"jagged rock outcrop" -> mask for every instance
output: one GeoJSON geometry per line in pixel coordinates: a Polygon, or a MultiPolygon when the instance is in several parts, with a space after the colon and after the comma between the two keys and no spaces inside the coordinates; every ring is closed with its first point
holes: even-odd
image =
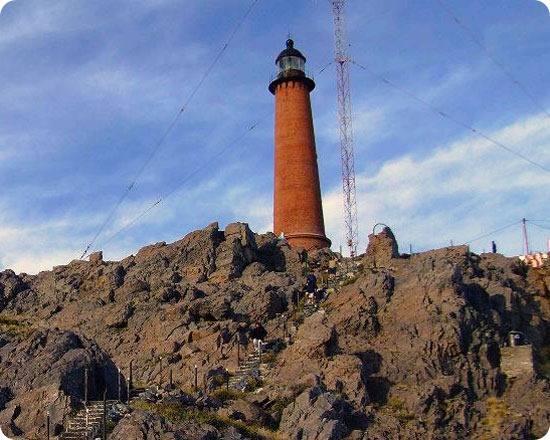
{"type": "Polygon", "coordinates": [[[115,428],[111,435],[111,439],[118,440],[134,439],[153,440],[161,439],[166,440],[171,440],[182,439],[181,435],[176,436],[171,427],[166,421],[157,415],[140,410],[135,410],[130,413],[125,415],[115,428]]]}
{"type": "MultiPolygon", "coordinates": [[[[421,413],[423,422],[431,425],[435,435],[453,431],[456,438],[463,438],[481,430],[487,410],[473,404],[494,397],[508,407],[514,406],[510,385],[500,369],[500,346],[506,343],[509,330],[523,331],[533,343],[542,346],[548,339],[548,316],[536,312],[540,303],[531,293],[524,277],[519,274],[515,260],[493,255],[476,256],[470,253],[466,246],[458,246],[416,255],[406,260],[392,260],[392,269],[372,268],[364,273],[354,285],[329,301],[332,307],[328,317],[335,323],[340,347],[347,352],[363,352],[362,357],[367,374],[366,383],[369,394],[378,405],[389,406],[388,410],[398,421],[421,413]]],[[[544,425],[534,421],[540,417],[525,407],[523,417],[536,425],[535,432],[544,432],[544,425]]],[[[534,379],[533,390],[548,382],[534,379]]],[[[550,409],[545,405],[544,414],[550,409]]]]}
{"type": "Polygon", "coordinates": [[[21,341],[15,337],[0,348],[0,418],[0,424],[5,434],[19,436],[35,432],[45,433],[45,415],[48,410],[52,417],[52,426],[61,425],[64,417],[73,409],[79,406],[84,399],[84,384],[85,370],[88,370],[88,399],[99,399],[105,389],[111,390],[111,397],[114,397],[117,381],[117,368],[106,353],[101,350],[95,343],[72,332],[53,329],[40,329],[29,335],[28,339],[21,341]]]}
{"type": "MultiPolygon", "coordinates": [[[[302,431],[301,438],[412,439],[446,439],[485,438],[499,431],[503,440],[545,434],[550,424],[549,382],[550,362],[550,267],[534,269],[498,254],[473,255],[465,245],[400,256],[390,229],[372,236],[367,253],[353,264],[341,261],[347,275],[330,286],[328,299],[314,312],[305,312],[303,291],[307,270],[315,271],[319,279],[334,255],[327,251],[309,253],[308,260],[272,234],[254,235],[244,223],[233,223],[222,230],[214,223],[171,244],[156,243],[119,262],[105,261],[99,253],[88,261],[76,261],[33,276],[0,272],[0,423],[23,432],[44,433],[43,405],[51,405],[59,415],[55,422],[82,398],[83,368],[89,366],[96,393],[105,384],[112,390],[117,365],[127,377],[132,360],[134,382],[145,385],[166,385],[170,376],[177,387],[189,392],[194,386],[195,364],[199,388],[213,389],[227,369],[234,373],[250,351],[250,329],[253,322],[260,319],[281,352],[267,353],[261,371],[265,386],[246,399],[233,396],[220,407],[202,406],[200,410],[214,412],[230,421],[269,426],[291,437],[302,431]],[[502,360],[511,330],[522,332],[534,351],[534,368],[522,370],[514,378],[506,376],[502,360]]],[[[120,422],[112,438],[212,438],[245,436],[234,427],[222,429],[191,419],[182,424],[168,422],[155,414],[135,411],[120,422]]]]}
{"type": "Polygon", "coordinates": [[[331,355],[336,353],[337,349],[337,337],[334,325],[329,322],[325,313],[322,309],[304,321],[303,325],[300,326],[296,335],[296,342],[289,350],[289,355],[307,359],[318,358],[324,359],[331,355]]]}
{"type": "Polygon", "coordinates": [[[212,281],[224,282],[235,278],[240,277],[245,267],[257,259],[257,247],[254,235],[246,223],[233,223],[225,227],[223,234],[224,240],[216,249],[216,264],[217,270],[210,277],[212,281]]]}
{"type": "Polygon", "coordinates": [[[0,311],[12,300],[21,292],[28,289],[28,284],[24,281],[23,277],[17,275],[10,269],[0,272],[0,311]]]}

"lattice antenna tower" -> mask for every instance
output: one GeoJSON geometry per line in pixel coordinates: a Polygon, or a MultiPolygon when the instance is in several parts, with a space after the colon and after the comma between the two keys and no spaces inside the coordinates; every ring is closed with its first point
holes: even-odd
{"type": "Polygon", "coordinates": [[[353,140],[351,94],[349,71],[349,65],[350,61],[347,48],[345,17],[345,0],[332,0],[332,7],[334,26],[335,56],[335,62],[337,82],[339,123],[341,147],[342,176],[346,238],[346,242],[350,252],[350,256],[355,256],[358,243],[358,230],[355,173],[353,140]]]}

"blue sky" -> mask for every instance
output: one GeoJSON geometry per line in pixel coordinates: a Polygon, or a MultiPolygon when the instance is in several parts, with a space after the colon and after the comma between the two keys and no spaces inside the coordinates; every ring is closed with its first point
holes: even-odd
{"type": "MultiPolygon", "coordinates": [[[[275,70],[274,60],[290,33],[308,59],[307,67],[317,83],[312,99],[327,232],[336,251],[344,241],[335,73],[332,64],[334,44],[329,0],[258,0],[198,90],[197,85],[254,1],[250,0],[16,0],[6,3],[0,15],[0,267],[32,273],[79,258],[145,163],[135,185],[101,232],[91,250],[102,249],[107,259],[119,259],[150,243],[175,240],[216,220],[222,228],[232,221],[247,221],[255,232],[266,232],[272,228],[273,132],[273,97],[266,88],[275,70]],[[193,91],[197,91],[166,138],[158,143],[193,91]],[[160,198],[162,202],[134,221],[160,198]]],[[[550,15],[543,3],[533,0],[360,0],[348,0],[346,9],[350,57],[363,68],[351,65],[360,250],[364,250],[374,223],[382,222],[393,228],[402,251],[428,249],[466,242],[511,224],[509,228],[470,243],[476,253],[489,249],[492,239],[507,256],[522,253],[520,218],[544,221],[527,224],[532,249],[545,250],[550,226],[549,199],[550,171],[550,15]],[[537,167],[463,127],[472,127],[544,167],[537,167]],[[436,108],[453,119],[441,117],[436,108]]]]}

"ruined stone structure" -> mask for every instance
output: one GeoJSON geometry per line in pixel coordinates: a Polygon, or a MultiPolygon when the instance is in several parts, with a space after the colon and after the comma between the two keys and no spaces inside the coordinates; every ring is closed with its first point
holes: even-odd
{"type": "Polygon", "coordinates": [[[275,95],[275,137],[274,232],[279,236],[282,232],[291,246],[306,249],[321,248],[330,246],[330,242],[325,233],[315,140],[310,98],[310,93],[315,87],[314,81],[305,75],[305,65],[306,59],[295,47],[292,39],[286,41],[286,49],[279,54],[276,60],[278,70],[276,78],[269,84],[269,91],[275,95]]]}
{"type": "Polygon", "coordinates": [[[514,378],[533,375],[534,371],[533,348],[531,344],[507,347],[501,347],[500,351],[501,355],[501,371],[509,378],[514,378]]]}

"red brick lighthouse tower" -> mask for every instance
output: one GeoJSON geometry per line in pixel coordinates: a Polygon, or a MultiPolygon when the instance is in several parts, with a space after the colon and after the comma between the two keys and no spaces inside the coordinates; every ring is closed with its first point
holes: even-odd
{"type": "Polygon", "coordinates": [[[315,140],[310,98],[310,93],[315,87],[314,81],[306,76],[305,67],[306,58],[295,47],[292,39],[286,41],[286,48],[276,57],[277,73],[276,78],[269,84],[269,91],[275,95],[275,134],[274,231],[276,235],[283,234],[291,246],[306,249],[329,247],[331,243],[325,233],[315,140]]]}

